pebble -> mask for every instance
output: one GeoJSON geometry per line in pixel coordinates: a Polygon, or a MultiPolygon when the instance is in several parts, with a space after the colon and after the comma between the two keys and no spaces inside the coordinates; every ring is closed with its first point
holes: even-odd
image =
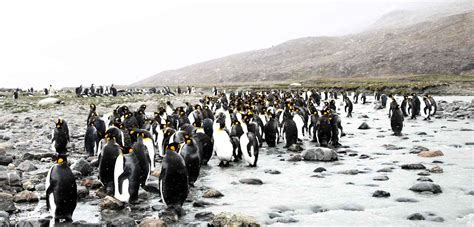
{"type": "Polygon", "coordinates": [[[419,213],[415,213],[410,215],[406,218],[409,220],[425,220],[425,217],[421,214],[419,213]]]}
{"type": "Polygon", "coordinates": [[[316,173],[320,173],[328,170],[326,170],[326,169],[322,167],[319,167],[314,170],[312,171],[316,173]]]}
{"type": "Polygon", "coordinates": [[[382,190],[376,190],[373,194],[372,196],[378,198],[385,198],[390,197],[390,193],[382,190]]]}
{"type": "Polygon", "coordinates": [[[402,169],[409,170],[415,170],[426,169],[426,167],[422,164],[405,164],[401,166],[402,169]]]}

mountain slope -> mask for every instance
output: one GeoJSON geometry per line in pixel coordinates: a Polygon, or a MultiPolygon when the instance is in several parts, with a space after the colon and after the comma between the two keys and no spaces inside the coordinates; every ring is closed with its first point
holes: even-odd
{"type": "Polygon", "coordinates": [[[292,40],[270,48],[242,53],[200,63],[174,70],[164,71],[144,80],[137,82],[132,86],[151,86],[189,84],[203,84],[260,81],[302,80],[316,76],[333,77],[356,76],[367,76],[407,74],[473,74],[474,54],[474,42],[472,37],[474,24],[474,10],[463,13],[444,17],[400,28],[376,29],[353,35],[338,37],[311,37],[292,40]]]}

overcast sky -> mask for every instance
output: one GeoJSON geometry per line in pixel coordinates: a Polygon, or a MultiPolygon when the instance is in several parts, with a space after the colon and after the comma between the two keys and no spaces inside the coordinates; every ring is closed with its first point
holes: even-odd
{"type": "Polygon", "coordinates": [[[357,32],[375,22],[380,16],[391,11],[403,8],[414,1],[393,0],[361,1],[316,0],[312,1],[279,0],[211,1],[122,1],[115,0],[105,1],[93,0],[69,1],[61,0],[55,1],[37,0],[25,1],[0,1],[0,87],[43,88],[51,84],[55,87],[101,84],[129,84],[153,75],[162,71],[177,68],[207,60],[245,51],[270,47],[291,39],[310,36],[334,36],[357,32]]]}

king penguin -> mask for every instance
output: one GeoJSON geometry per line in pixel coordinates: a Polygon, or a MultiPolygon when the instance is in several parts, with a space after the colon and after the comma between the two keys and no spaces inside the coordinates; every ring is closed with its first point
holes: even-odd
{"type": "Polygon", "coordinates": [[[72,216],[76,207],[78,195],[77,194],[77,185],[73,174],[67,163],[67,156],[59,154],[57,158],[56,164],[51,167],[47,175],[46,180],[45,189],[46,187],[46,200],[47,208],[50,212],[51,216],[54,218],[55,222],[59,222],[63,220],[67,222],[72,222],[72,216]]]}
{"type": "Polygon", "coordinates": [[[59,118],[55,121],[55,129],[53,130],[52,137],[52,142],[51,149],[59,154],[65,154],[67,151],[67,145],[70,141],[68,125],[67,124],[63,119],[59,118]]]}
{"type": "Polygon", "coordinates": [[[123,148],[119,154],[116,160],[114,168],[114,197],[119,200],[123,202],[134,203],[138,200],[138,194],[140,185],[140,181],[141,167],[137,158],[134,152],[133,148],[123,148]]]}
{"type": "Polygon", "coordinates": [[[185,161],[186,166],[189,178],[188,178],[190,186],[194,186],[194,184],[198,177],[200,172],[201,162],[200,156],[199,153],[198,146],[196,146],[196,142],[188,135],[185,135],[185,140],[184,144],[180,150],[180,154],[183,158],[185,161]]]}
{"type": "Polygon", "coordinates": [[[228,166],[228,165],[231,160],[233,156],[233,153],[234,147],[228,132],[225,129],[225,120],[222,118],[220,118],[216,120],[216,124],[215,129],[213,134],[214,144],[214,150],[216,154],[220,161],[219,166],[228,166]]]}
{"type": "Polygon", "coordinates": [[[106,138],[107,142],[100,153],[98,158],[99,162],[99,178],[103,185],[105,186],[107,194],[112,195],[114,194],[114,172],[116,160],[119,155],[121,151],[121,147],[116,141],[116,136],[110,134],[106,134],[106,138]]]}

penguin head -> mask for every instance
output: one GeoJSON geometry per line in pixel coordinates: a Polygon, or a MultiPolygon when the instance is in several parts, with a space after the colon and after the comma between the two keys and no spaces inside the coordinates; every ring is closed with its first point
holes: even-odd
{"type": "Polygon", "coordinates": [[[166,102],[167,105],[171,105],[171,102],[169,101],[166,102]]]}
{"type": "Polygon", "coordinates": [[[92,103],[91,105],[90,103],[90,109],[91,111],[95,111],[96,109],[96,105],[92,103]]]}
{"type": "Polygon", "coordinates": [[[145,110],[147,106],[144,104],[143,103],[140,107],[141,110],[145,110]]]}
{"type": "Polygon", "coordinates": [[[66,164],[67,162],[67,155],[63,154],[59,154],[53,158],[53,161],[57,164],[66,164]]]}
{"type": "Polygon", "coordinates": [[[179,143],[174,142],[169,144],[166,147],[166,151],[178,152],[179,151],[179,147],[180,147],[179,143]]]}
{"type": "Polygon", "coordinates": [[[192,142],[192,141],[191,137],[187,134],[184,135],[184,140],[185,144],[191,144],[192,142]]]}
{"type": "Polygon", "coordinates": [[[56,128],[61,128],[63,126],[64,122],[61,118],[59,118],[56,120],[55,121],[56,128]]]}

